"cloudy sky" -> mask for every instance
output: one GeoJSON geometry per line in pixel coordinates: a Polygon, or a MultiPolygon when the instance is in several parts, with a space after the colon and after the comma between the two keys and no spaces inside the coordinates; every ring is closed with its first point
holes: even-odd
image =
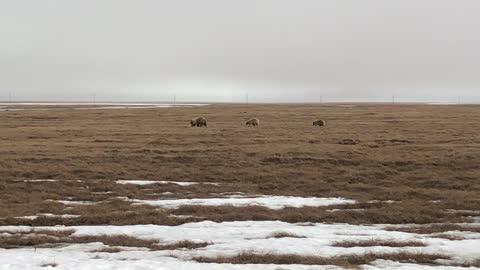
{"type": "Polygon", "coordinates": [[[456,102],[459,96],[464,101],[480,102],[480,0],[225,0],[14,0],[0,0],[0,100],[7,100],[11,94],[13,100],[51,100],[86,101],[94,99],[108,101],[149,101],[172,100],[175,93],[178,101],[210,101],[243,102],[248,92],[250,101],[265,102],[317,102],[322,95],[324,101],[389,101],[394,94],[398,101],[431,101],[456,102]]]}

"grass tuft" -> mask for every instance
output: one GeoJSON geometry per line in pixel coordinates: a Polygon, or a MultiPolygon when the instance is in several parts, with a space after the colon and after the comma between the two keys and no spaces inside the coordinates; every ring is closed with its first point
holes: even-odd
{"type": "Polygon", "coordinates": [[[412,253],[408,252],[390,253],[377,254],[375,253],[368,253],[356,255],[346,255],[330,257],[311,256],[289,255],[265,254],[258,254],[251,252],[244,252],[236,256],[230,257],[220,257],[214,258],[198,257],[193,259],[199,262],[227,264],[286,264],[321,265],[335,265],[345,267],[353,267],[368,264],[379,259],[396,261],[401,262],[414,262],[418,264],[430,264],[435,265],[437,259],[449,259],[448,256],[436,254],[412,253]]]}
{"type": "Polygon", "coordinates": [[[412,240],[407,241],[389,240],[381,240],[371,239],[371,240],[349,241],[342,241],[334,243],[332,246],[339,247],[349,248],[354,247],[373,247],[377,246],[394,247],[425,247],[428,245],[425,243],[420,241],[412,240]]]}

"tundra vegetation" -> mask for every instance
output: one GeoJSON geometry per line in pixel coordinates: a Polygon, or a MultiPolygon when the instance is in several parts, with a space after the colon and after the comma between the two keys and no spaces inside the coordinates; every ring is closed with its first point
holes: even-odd
{"type": "MultiPolygon", "coordinates": [[[[480,218],[480,135],[480,107],[465,105],[452,106],[359,104],[355,105],[324,104],[319,105],[213,105],[201,107],[93,110],[77,110],[67,107],[48,110],[11,110],[0,113],[0,225],[52,226],[157,224],[170,226],[202,221],[256,221],[275,220],[293,223],[316,223],[391,224],[385,230],[419,234],[458,241],[464,238],[451,232],[478,233],[479,227],[468,226],[480,218]],[[209,198],[253,194],[310,197],[342,197],[356,200],[356,204],[274,209],[258,206],[215,206],[189,205],[168,209],[135,203],[130,200],[209,198]],[[188,129],[182,119],[190,119],[192,115],[203,115],[209,119],[209,129],[188,129]],[[200,183],[195,185],[180,185],[170,182],[141,185],[115,183],[123,179],[161,180],[200,183]],[[262,117],[262,129],[246,129],[239,121],[252,114],[262,117]],[[328,128],[316,129],[312,124],[318,114],[328,120],[328,128]],[[422,226],[397,226],[403,224],[417,224],[422,226]],[[63,201],[82,202],[68,205],[63,201]]],[[[0,230],[0,248],[53,245],[61,243],[80,243],[103,242],[114,247],[100,248],[98,252],[120,252],[125,247],[142,247],[150,250],[203,248],[210,242],[186,242],[164,243],[125,236],[114,238],[110,236],[74,236],[72,231],[60,231],[55,234],[32,231],[15,235],[3,234],[0,230]]],[[[213,258],[197,257],[196,261],[226,263],[285,263],[332,264],[346,266],[363,264],[379,259],[387,259],[432,264],[446,255],[416,253],[348,255],[329,258],[293,255],[257,254],[245,252],[237,256],[213,258]]],[[[337,248],[380,246],[389,247],[423,247],[424,241],[370,239],[362,241],[336,241],[337,248]]],[[[303,239],[305,235],[272,229],[266,239],[303,239]]]]}

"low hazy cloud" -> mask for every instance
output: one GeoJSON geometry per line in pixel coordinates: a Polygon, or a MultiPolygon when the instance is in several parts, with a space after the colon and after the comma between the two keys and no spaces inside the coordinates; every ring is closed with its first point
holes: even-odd
{"type": "Polygon", "coordinates": [[[99,100],[140,100],[144,101],[171,100],[175,94],[180,101],[220,101],[235,102],[244,101],[248,93],[250,101],[289,102],[319,101],[322,95],[324,101],[389,101],[394,94],[399,101],[457,101],[458,95],[465,101],[480,102],[480,69],[479,0],[390,0],[337,1],[308,0],[173,0],[169,1],[151,0],[84,0],[0,1],[0,99],[5,100],[11,94],[15,100],[92,100],[94,95],[99,100]]]}

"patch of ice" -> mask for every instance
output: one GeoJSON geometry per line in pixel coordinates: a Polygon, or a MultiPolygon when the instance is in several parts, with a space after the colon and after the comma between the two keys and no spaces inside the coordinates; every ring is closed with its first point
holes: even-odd
{"type": "Polygon", "coordinates": [[[314,207],[323,206],[347,204],[353,204],[357,201],[343,198],[328,198],[306,197],[282,196],[268,196],[248,197],[244,197],[240,195],[232,195],[234,196],[222,198],[209,198],[187,199],[157,200],[131,200],[136,203],[145,204],[166,208],[177,208],[183,205],[217,206],[227,205],[238,206],[260,206],[272,209],[282,209],[286,207],[293,207],[298,208],[306,206],[310,206],[314,207]]]}

